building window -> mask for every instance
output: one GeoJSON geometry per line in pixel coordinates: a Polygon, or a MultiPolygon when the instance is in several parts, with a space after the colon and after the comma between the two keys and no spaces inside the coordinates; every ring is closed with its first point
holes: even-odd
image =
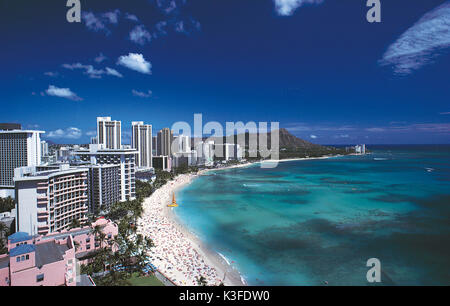
{"type": "Polygon", "coordinates": [[[29,260],[29,255],[26,255],[26,260],[29,260]]]}
{"type": "Polygon", "coordinates": [[[36,276],[36,281],[39,282],[43,281],[44,279],[44,274],[41,274],[36,276]]]}
{"type": "Polygon", "coordinates": [[[20,256],[19,256],[17,257],[16,258],[16,262],[20,262],[20,256]]]}

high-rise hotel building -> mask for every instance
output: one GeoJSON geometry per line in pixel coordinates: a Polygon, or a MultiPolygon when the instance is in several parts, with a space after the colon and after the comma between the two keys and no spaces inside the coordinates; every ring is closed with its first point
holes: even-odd
{"type": "Polygon", "coordinates": [[[136,150],[123,148],[121,149],[105,149],[98,145],[90,145],[88,149],[80,149],[75,151],[75,155],[79,157],[81,161],[86,162],[92,165],[119,165],[120,185],[120,201],[135,200],[135,158],[138,153],[136,150]]]}
{"type": "Polygon", "coordinates": [[[89,211],[97,215],[107,210],[114,204],[121,201],[121,174],[120,165],[108,164],[102,165],[88,165],[89,173],[89,211]]]}
{"type": "Polygon", "coordinates": [[[111,120],[111,117],[97,117],[97,143],[104,148],[109,149],[121,149],[121,121],[111,120]]]}
{"type": "Polygon", "coordinates": [[[15,175],[14,179],[15,185],[16,209],[16,232],[26,232],[32,235],[38,234],[45,235],[54,232],[68,229],[73,220],[78,220],[82,224],[87,221],[88,203],[88,174],[89,170],[85,168],[72,168],[67,164],[57,166],[45,166],[23,167],[15,169],[15,175]]]}
{"type": "Polygon", "coordinates": [[[17,168],[27,166],[35,166],[41,164],[41,144],[40,135],[45,132],[42,131],[14,129],[0,129],[0,197],[5,197],[9,196],[14,197],[14,169],[17,168]]]}
{"type": "Polygon", "coordinates": [[[173,136],[173,131],[168,128],[164,128],[158,132],[157,137],[157,146],[158,144],[157,155],[160,156],[169,156],[169,158],[172,154],[172,148],[171,148],[174,137],[173,136]]]}
{"type": "Polygon", "coordinates": [[[148,168],[152,167],[152,139],[153,141],[152,132],[152,125],[145,124],[141,121],[132,122],[132,131],[131,146],[138,151],[137,159],[136,160],[136,164],[138,168],[148,168]]]}

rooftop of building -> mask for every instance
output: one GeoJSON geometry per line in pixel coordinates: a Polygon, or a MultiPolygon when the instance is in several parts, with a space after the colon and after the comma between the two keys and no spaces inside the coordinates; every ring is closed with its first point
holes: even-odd
{"type": "Polygon", "coordinates": [[[36,266],[38,267],[55,262],[63,260],[63,255],[69,248],[66,244],[61,245],[53,241],[39,244],[35,244],[36,252],[36,266]]]}
{"type": "Polygon", "coordinates": [[[25,232],[17,232],[13,234],[9,236],[8,235],[8,240],[12,243],[16,243],[29,240],[33,238],[27,233],[25,232]]]}
{"type": "Polygon", "coordinates": [[[10,252],[10,256],[17,256],[28,253],[35,252],[36,250],[36,246],[32,244],[24,244],[11,249],[10,252]]]}
{"type": "Polygon", "coordinates": [[[16,129],[12,130],[0,130],[0,134],[4,134],[19,133],[24,133],[28,134],[33,133],[45,133],[45,131],[35,130],[23,130],[16,129]]]}
{"type": "Polygon", "coordinates": [[[57,176],[76,173],[85,171],[89,171],[87,168],[79,167],[70,167],[67,163],[65,167],[62,166],[58,168],[53,168],[49,166],[49,169],[42,169],[42,166],[34,167],[26,167],[16,168],[14,178],[15,181],[33,180],[40,179],[47,179],[52,177],[57,176]],[[37,168],[40,168],[41,171],[37,171],[37,168]]]}
{"type": "Polygon", "coordinates": [[[92,155],[99,154],[117,154],[126,153],[126,154],[130,153],[134,154],[138,152],[137,149],[129,148],[111,149],[103,148],[95,150],[83,148],[79,148],[81,149],[75,150],[76,155],[77,154],[94,154],[92,155]]]}
{"type": "Polygon", "coordinates": [[[21,124],[17,123],[0,123],[0,130],[21,130],[21,124]]]}

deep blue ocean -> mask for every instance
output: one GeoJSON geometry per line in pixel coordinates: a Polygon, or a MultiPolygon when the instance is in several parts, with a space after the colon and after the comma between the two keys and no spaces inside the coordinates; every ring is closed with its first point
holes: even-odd
{"type": "Polygon", "coordinates": [[[217,171],[198,178],[189,186],[178,192],[177,201],[181,204],[175,211],[180,220],[211,248],[225,256],[241,273],[249,285],[321,285],[326,281],[330,285],[368,285],[366,274],[369,269],[366,265],[368,258],[378,258],[381,263],[383,285],[450,285],[450,146],[428,146],[367,146],[373,153],[363,156],[349,156],[318,160],[284,162],[272,169],[263,169],[257,164],[250,167],[217,171]]]}

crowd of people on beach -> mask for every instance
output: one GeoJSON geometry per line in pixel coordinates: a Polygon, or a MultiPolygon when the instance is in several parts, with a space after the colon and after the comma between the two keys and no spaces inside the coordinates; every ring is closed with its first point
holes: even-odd
{"type": "Polygon", "coordinates": [[[206,258],[197,249],[195,244],[179,227],[173,220],[167,216],[167,209],[173,209],[166,206],[171,200],[174,189],[186,184],[190,182],[194,175],[190,174],[178,176],[175,180],[168,183],[154,192],[151,196],[144,201],[144,212],[142,217],[138,223],[138,231],[142,234],[152,239],[155,245],[148,253],[151,262],[161,272],[173,282],[177,285],[189,285],[194,286],[199,284],[198,281],[202,276],[208,285],[218,285],[224,281],[219,275],[216,269],[206,262],[206,258]]]}

